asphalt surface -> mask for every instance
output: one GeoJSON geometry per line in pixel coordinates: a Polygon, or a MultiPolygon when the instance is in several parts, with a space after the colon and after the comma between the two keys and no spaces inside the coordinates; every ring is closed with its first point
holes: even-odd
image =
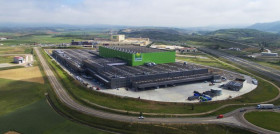
{"type": "MultiPolygon", "coordinates": [[[[130,116],[122,115],[114,113],[110,113],[103,111],[98,110],[88,107],[85,106],[78,103],[70,96],[57,79],[44,58],[38,48],[33,48],[36,52],[46,74],[56,94],[61,101],[62,102],[67,106],[72,109],[88,115],[97,117],[105,119],[120,121],[127,122],[150,123],[151,124],[163,124],[161,123],[168,124],[222,124],[229,125],[246,129],[259,133],[267,134],[268,133],[273,133],[271,134],[277,133],[256,126],[246,121],[243,116],[244,113],[239,111],[241,109],[238,109],[229,113],[225,114],[225,118],[220,119],[216,119],[216,117],[191,118],[152,118],[138,119],[138,117],[134,116],[130,116]]],[[[251,110],[256,109],[252,107],[247,107],[246,109],[251,110]]]]}

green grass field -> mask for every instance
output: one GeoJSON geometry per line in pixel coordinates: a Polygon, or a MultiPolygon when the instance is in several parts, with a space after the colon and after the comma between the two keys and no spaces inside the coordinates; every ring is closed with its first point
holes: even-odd
{"type": "Polygon", "coordinates": [[[0,56],[0,63],[12,63],[13,61],[14,56],[0,56]]]}
{"type": "MultiPolygon", "coordinates": [[[[16,131],[21,133],[36,134],[70,134],[75,134],[80,132],[86,134],[105,133],[93,128],[75,123],[68,120],[59,115],[46,103],[44,93],[48,91],[49,86],[48,83],[43,84],[3,79],[0,78],[0,134],[4,133],[10,130],[16,131]]],[[[8,69],[14,69],[12,68],[5,68],[8,69]]]]}
{"type": "Polygon", "coordinates": [[[52,90],[50,90],[49,94],[52,101],[55,107],[57,108],[66,115],[73,119],[77,120],[81,122],[86,123],[95,127],[118,132],[122,133],[141,134],[152,134],[156,133],[165,134],[178,134],[176,133],[185,134],[203,134],[206,132],[210,134],[224,133],[231,134],[249,134],[253,133],[251,132],[237,128],[234,128],[222,125],[210,124],[197,124],[179,125],[157,124],[148,124],[130,123],[120,122],[112,120],[103,119],[82,114],[69,108],[61,103],[57,98],[52,90]]]}
{"type": "Polygon", "coordinates": [[[11,67],[6,67],[0,68],[0,71],[4,70],[15,69],[19,68],[23,68],[25,66],[13,66],[11,67]]]}
{"type": "Polygon", "coordinates": [[[264,66],[267,66],[275,69],[280,70],[280,62],[276,63],[262,62],[256,62],[264,66]]]}
{"type": "Polygon", "coordinates": [[[9,33],[0,33],[0,35],[4,36],[8,36],[12,37],[11,39],[0,41],[0,44],[4,44],[4,46],[17,45],[23,44],[28,45],[33,45],[34,43],[45,44],[54,44],[69,43],[73,40],[79,41],[83,40],[92,39],[95,37],[102,38],[110,38],[110,35],[102,33],[90,32],[85,33],[81,31],[74,31],[70,32],[65,32],[53,33],[45,34],[47,33],[41,34],[21,34],[13,33],[15,34],[9,33]]]}
{"type": "Polygon", "coordinates": [[[0,54],[31,54],[33,53],[33,49],[30,47],[9,47],[3,46],[5,47],[0,47],[0,54]]]}
{"type": "Polygon", "coordinates": [[[37,101],[43,98],[44,96],[44,92],[46,92],[46,88],[41,84],[29,82],[17,81],[9,80],[0,78],[0,110],[0,116],[11,112],[26,105],[28,105],[37,101]]]}
{"type": "Polygon", "coordinates": [[[278,112],[271,112],[267,111],[263,111],[261,112],[250,112],[245,114],[245,116],[246,120],[247,120],[253,124],[254,124],[260,127],[271,130],[275,131],[280,132],[280,127],[279,129],[280,123],[280,113],[278,112]]]}
{"type": "Polygon", "coordinates": [[[25,134],[79,134],[77,133],[84,134],[101,134],[106,133],[87,126],[81,125],[65,119],[65,118],[60,115],[53,110],[47,103],[45,99],[42,99],[38,101],[15,111],[0,117],[0,133],[3,133],[8,131],[11,130],[25,134]]]}
{"type": "Polygon", "coordinates": [[[4,46],[16,45],[25,44],[31,44],[33,45],[34,43],[49,44],[56,44],[65,43],[69,43],[73,40],[82,40],[77,38],[71,37],[53,37],[53,35],[29,35],[27,36],[23,36],[15,37],[12,39],[11,39],[0,41],[1,44],[4,44],[4,46]]]}

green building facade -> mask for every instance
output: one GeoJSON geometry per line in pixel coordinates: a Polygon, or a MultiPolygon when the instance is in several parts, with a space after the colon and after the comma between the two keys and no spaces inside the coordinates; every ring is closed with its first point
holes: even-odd
{"type": "Polygon", "coordinates": [[[175,62],[175,51],[169,51],[163,50],[159,52],[150,52],[134,53],[130,53],[116,50],[100,46],[99,49],[99,55],[106,58],[119,58],[124,60],[128,62],[129,65],[134,66],[143,65],[146,63],[153,62],[157,64],[167,63],[171,63],[175,62]]]}

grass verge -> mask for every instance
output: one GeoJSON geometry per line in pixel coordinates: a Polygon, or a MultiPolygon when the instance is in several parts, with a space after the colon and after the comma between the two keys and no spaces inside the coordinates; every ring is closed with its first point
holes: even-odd
{"type": "Polygon", "coordinates": [[[67,107],[62,103],[58,100],[53,91],[51,91],[53,90],[49,91],[49,96],[55,108],[55,109],[59,110],[60,113],[66,116],[71,119],[79,122],[85,124],[98,128],[121,133],[136,134],[151,134],[155,133],[168,134],[178,133],[187,134],[191,133],[194,134],[203,134],[206,132],[210,134],[222,133],[233,134],[248,134],[252,133],[252,132],[245,130],[244,130],[237,128],[230,127],[222,125],[208,124],[179,124],[175,125],[161,124],[152,124],[144,123],[146,124],[136,123],[129,123],[110,120],[98,118],[99,117],[94,117],[83,114],[80,113],[67,107]]]}
{"type": "Polygon", "coordinates": [[[245,116],[246,120],[247,120],[253,124],[263,128],[268,129],[274,131],[280,132],[280,127],[279,129],[280,123],[280,113],[278,112],[260,111],[256,111],[254,112],[250,112],[245,114],[245,116]]]}

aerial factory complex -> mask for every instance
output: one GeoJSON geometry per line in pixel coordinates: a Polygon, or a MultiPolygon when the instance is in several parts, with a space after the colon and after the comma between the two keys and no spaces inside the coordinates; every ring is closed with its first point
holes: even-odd
{"type": "Polygon", "coordinates": [[[91,50],[79,49],[66,49],[54,50],[52,54],[54,58],[62,64],[67,68],[72,71],[79,74],[83,74],[98,79],[102,83],[108,88],[114,88],[125,87],[136,91],[154,88],[173,86],[176,84],[181,84],[185,83],[198,81],[213,80],[215,75],[210,72],[207,68],[201,66],[184,63],[175,62],[175,51],[162,50],[151,48],[137,46],[127,45],[117,45],[113,46],[99,46],[99,53],[91,50]]]}

